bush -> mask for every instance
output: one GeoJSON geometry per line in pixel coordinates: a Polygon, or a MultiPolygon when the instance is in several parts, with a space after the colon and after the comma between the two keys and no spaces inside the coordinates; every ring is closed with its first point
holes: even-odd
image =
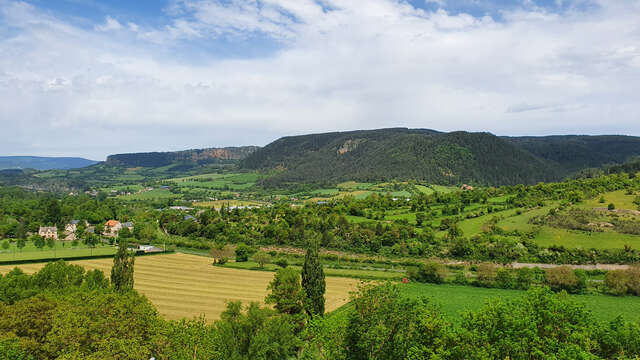
{"type": "Polygon", "coordinates": [[[268,253],[262,252],[257,252],[253,257],[253,262],[254,260],[258,264],[260,268],[264,268],[265,264],[267,264],[271,259],[271,258],[268,253]]]}
{"type": "Polygon", "coordinates": [[[568,292],[575,293],[579,292],[586,287],[586,273],[583,271],[574,271],[570,266],[558,266],[560,267],[550,268],[545,270],[545,280],[552,290],[557,291],[564,290],[568,292]]]}
{"type": "Polygon", "coordinates": [[[606,273],[605,279],[605,284],[609,292],[614,295],[621,296],[625,295],[629,289],[628,285],[629,281],[629,276],[627,272],[622,270],[613,270],[606,273]]]}
{"type": "Polygon", "coordinates": [[[511,289],[516,288],[516,281],[514,277],[513,272],[509,269],[503,268],[499,268],[496,273],[495,284],[496,287],[506,289],[511,289]]]}
{"type": "Polygon", "coordinates": [[[415,271],[410,274],[411,278],[415,281],[423,283],[432,283],[439,284],[443,283],[446,277],[447,273],[446,269],[441,264],[434,262],[430,262],[425,264],[424,264],[415,271]]]}
{"type": "Polygon", "coordinates": [[[633,265],[626,271],[628,276],[628,288],[630,293],[640,296],[640,265],[633,265]]]}
{"type": "Polygon", "coordinates": [[[219,258],[216,263],[218,265],[222,265],[227,264],[225,263],[229,260],[228,259],[227,257],[221,257],[223,258],[219,258]]]}
{"type": "Polygon", "coordinates": [[[244,262],[248,261],[249,256],[253,251],[253,249],[245,244],[243,243],[239,243],[235,250],[236,262],[244,262]]]}
{"type": "Polygon", "coordinates": [[[521,268],[517,270],[516,279],[517,288],[525,290],[528,290],[534,282],[535,278],[535,273],[533,269],[524,267],[526,268],[521,268]]]}
{"type": "Polygon", "coordinates": [[[608,204],[608,210],[615,210],[615,205],[613,203],[609,203],[611,204],[608,204]]]}
{"type": "Polygon", "coordinates": [[[282,268],[286,268],[288,266],[288,262],[286,258],[278,258],[280,259],[276,259],[274,263],[278,266],[282,268]]]}
{"type": "Polygon", "coordinates": [[[497,274],[497,265],[490,263],[483,263],[478,266],[477,273],[477,285],[484,287],[490,287],[494,286],[495,281],[497,274]]]}
{"type": "Polygon", "coordinates": [[[468,275],[466,271],[462,270],[464,271],[456,272],[453,282],[456,284],[464,285],[468,285],[469,283],[468,275]]]}

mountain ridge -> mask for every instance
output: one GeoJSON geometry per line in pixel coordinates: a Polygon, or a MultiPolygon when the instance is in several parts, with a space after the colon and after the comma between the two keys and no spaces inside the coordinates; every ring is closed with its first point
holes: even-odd
{"type": "Polygon", "coordinates": [[[309,183],[326,184],[352,180],[359,181],[420,180],[432,183],[448,184],[473,183],[481,185],[500,185],[531,184],[542,181],[557,181],[585,168],[602,166],[611,163],[621,163],[635,155],[640,155],[640,137],[610,135],[596,136],[575,135],[571,136],[562,135],[543,137],[509,137],[497,136],[487,132],[468,132],[464,131],[444,132],[426,129],[391,128],[385,129],[347,131],[282,137],[249,155],[239,163],[242,168],[256,170],[278,169],[279,173],[265,180],[264,186],[285,186],[292,183],[309,183]]]}
{"type": "Polygon", "coordinates": [[[61,169],[65,170],[68,169],[83,168],[98,163],[98,161],[91,160],[79,157],[54,157],[32,156],[0,156],[0,170],[13,169],[30,169],[42,170],[61,169]]]}

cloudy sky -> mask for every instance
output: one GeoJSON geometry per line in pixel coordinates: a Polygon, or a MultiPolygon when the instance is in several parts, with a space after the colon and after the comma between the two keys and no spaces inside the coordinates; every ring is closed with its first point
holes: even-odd
{"type": "Polygon", "coordinates": [[[82,156],[99,160],[112,153],[169,150],[232,145],[264,145],[281,136],[326,131],[396,127],[429,128],[440,130],[488,131],[498,135],[591,134],[619,134],[640,135],[640,0],[128,0],[0,0],[0,155],[82,156]]]}

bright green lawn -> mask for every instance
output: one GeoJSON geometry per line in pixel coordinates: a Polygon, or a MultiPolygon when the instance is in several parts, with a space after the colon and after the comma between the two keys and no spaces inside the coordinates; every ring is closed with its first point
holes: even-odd
{"type": "Polygon", "coordinates": [[[45,246],[42,250],[35,247],[32,242],[28,241],[22,251],[17,249],[15,243],[11,243],[9,250],[0,250],[0,262],[4,261],[23,260],[30,260],[50,258],[76,257],[98,255],[107,255],[114,254],[116,250],[115,247],[107,245],[99,245],[93,249],[87,248],[84,244],[72,249],[70,242],[64,242],[64,247],[62,246],[63,242],[59,241],[56,244],[55,250],[45,246]]]}
{"type": "MultiPolygon", "coordinates": [[[[460,319],[460,312],[467,310],[479,310],[488,299],[511,299],[523,295],[524,291],[517,290],[491,289],[449,284],[442,285],[409,283],[411,284],[400,284],[403,293],[410,296],[425,296],[430,297],[441,306],[443,312],[451,319],[460,319]]],[[[629,296],[625,297],[617,297],[605,295],[569,295],[586,304],[588,309],[592,311],[596,319],[605,321],[612,320],[620,314],[628,321],[640,321],[640,297],[629,296]]]]}

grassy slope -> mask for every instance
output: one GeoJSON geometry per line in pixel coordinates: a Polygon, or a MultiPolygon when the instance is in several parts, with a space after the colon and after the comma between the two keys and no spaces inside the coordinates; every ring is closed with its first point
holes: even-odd
{"type": "MultiPolygon", "coordinates": [[[[412,283],[410,284],[402,284],[401,288],[404,294],[415,297],[420,296],[430,297],[441,306],[443,312],[451,319],[460,319],[461,312],[468,310],[476,310],[482,307],[485,302],[490,299],[511,299],[523,295],[524,291],[517,290],[491,289],[457,285],[448,285],[420,284],[412,283]]],[[[618,297],[603,295],[569,295],[586,304],[587,308],[593,313],[596,319],[606,321],[614,319],[617,315],[622,315],[627,321],[640,321],[640,297],[618,297]]]]}

